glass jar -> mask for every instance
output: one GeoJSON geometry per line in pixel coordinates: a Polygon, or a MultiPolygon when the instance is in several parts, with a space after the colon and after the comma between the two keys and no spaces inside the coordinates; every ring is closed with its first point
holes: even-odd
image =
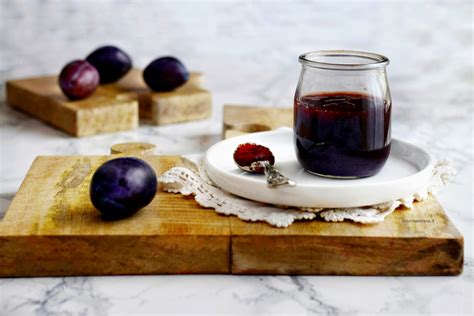
{"type": "Polygon", "coordinates": [[[299,162],[306,171],[317,175],[338,178],[356,178],[367,177],[377,174],[383,167],[389,155],[391,139],[391,100],[386,73],[386,67],[390,62],[385,56],[364,52],[340,50],[308,52],[298,57],[302,68],[294,99],[294,137],[296,154],[299,162]]]}

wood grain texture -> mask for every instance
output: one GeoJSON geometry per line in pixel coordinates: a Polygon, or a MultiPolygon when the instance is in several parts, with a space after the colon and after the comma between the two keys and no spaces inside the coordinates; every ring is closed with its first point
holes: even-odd
{"type": "Polygon", "coordinates": [[[141,70],[137,69],[132,69],[125,77],[116,83],[104,86],[114,93],[134,92],[139,102],[140,118],[149,123],[157,125],[163,125],[209,118],[212,113],[212,98],[210,92],[202,88],[203,78],[202,73],[196,72],[191,72],[189,80],[185,84],[170,92],[152,92],[146,85],[143,79],[141,70]]]}
{"type": "Polygon", "coordinates": [[[114,94],[101,86],[89,97],[83,100],[75,101],[69,101],[62,93],[58,85],[57,76],[49,76],[29,79],[7,81],[7,102],[13,107],[29,114],[74,136],[87,136],[133,129],[137,127],[139,119],[138,112],[138,103],[133,93],[114,94]]]}
{"type": "MultiPolygon", "coordinates": [[[[72,157],[37,157],[0,225],[0,276],[86,275],[121,274],[213,273],[229,273],[230,226],[228,217],[220,216],[214,212],[197,207],[193,198],[159,192],[152,203],[132,217],[118,221],[104,221],[89,201],[89,183],[94,170],[101,164],[114,156],[72,157]]],[[[142,156],[159,174],[179,162],[177,157],[142,156]]]]}
{"type": "Polygon", "coordinates": [[[298,222],[283,230],[259,223],[251,226],[231,217],[232,245],[232,272],[236,274],[313,274],[370,275],[453,275],[461,273],[463,261],[463,238],[447,217],[439,203],[431,196],[424,201],[416,204],[413,210],[398,210],[381,223],[372,225],[355,224],[351,222],[331,223],[320,221],[298,222]]]}
{"type": "MultiPolygon", "coordinates": [[[[299,222],[285,229],[275,228],[263,223],[247,223],[233,217],[227,217],[200,207],[193,198],[159,191],[152,203],[130,218],[117,221],[103,221],[88,199],[89,183],[94,170],[102,163],[115,156],[49,156],[36,158],[0,225],[0,276],[116,275],[127,274],[233,273],[238,274],[337,274],[360,275],[453,275],[461,273],[463,258],[463,238],[446,216],[440,204],[432,197],[416,205],[414,210],[398,210],[382,223],[374,225],[364,225],[347,222],[333,223],[319,221],[299,222]]],[[[152,165],[158,175],[172,167],[181,164],[179,157],[167,156],[139,156],[152,165]]]]}

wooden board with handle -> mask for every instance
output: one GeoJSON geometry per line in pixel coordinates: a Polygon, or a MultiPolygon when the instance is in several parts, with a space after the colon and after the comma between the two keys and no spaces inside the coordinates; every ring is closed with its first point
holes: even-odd
{"type": "Polygon", "coordinates": [[[152,124],[161,125],[204,119],[210,117],[212,110],[211,93],[201,87],[203,75],[199,73],[191,73],[190,78],[187,83],[171,92],[151,92],[142,79],[141,70],[133,68],[127,75],[116,83],[99,86],[95,92],[86,99],[75,101],[68,100],[62,93],[59,87],[57,75],[7,81],[7,103],[14,108],[22,111],[70,134],[79,137],[128,130],[137,128],[140,119],[152,124]]]}
{"type": "MultiPolygon", "coordinates": [[[[285,229],[272,227],[266,224],[244,222],[234,217],[227,217],[200,207],[193,198],[159,191],[151,204],[130,218],[117,221],[104,221],[92,205],[88,195],[89,183],[94,170],[102,163],[114,156],[44,156],[36,159],[0,224],[0,276],[40,276],[209,273],[258,274],[334,274],[357,275],[455,275],[461,273],[463,260],[463,238],[445,214],[440,204],[432,197],[415,205],[414,210],[398,210],[382,223],[374,225],[365,225],[350,223],[331,223],[320,221],[298,222],[285,229]]],[[[160,174],[173,166],[180,165],[180,157],[166,156],[141,156],[160,174]]]]}

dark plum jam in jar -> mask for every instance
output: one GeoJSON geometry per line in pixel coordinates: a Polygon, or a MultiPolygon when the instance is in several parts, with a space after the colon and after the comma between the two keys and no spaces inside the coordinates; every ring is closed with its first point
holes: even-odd
{"type": "Polygon", "coordinates": [[[357,93],[339,92],[306,95],[295,101],[294,109],[294,131],[296,151],[299,162],[307,171],[322,175],[330,175],[336,177],[365,177],[373,175],[380,171],[387,159],[390,151],[390,109],[385,100],[357,93]]]}
{"type": "Polygon", "coordinates": [[[381,55],[349,51],[325,51],[305,54],[300,57],[303,69],[295,96],[294,107],[294,140],[297,159],[306,171],[321,176],[337,178],[361,178],[375,175],[384,167],[390,153],[391,129],[391,101],[385,71],[388,60],[381,55]]]}

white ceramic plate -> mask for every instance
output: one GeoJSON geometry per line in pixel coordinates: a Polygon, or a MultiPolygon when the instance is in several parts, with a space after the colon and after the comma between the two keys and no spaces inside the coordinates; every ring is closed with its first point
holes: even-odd
{"type": "Polygon", "coordinates": [[[212,146],[206,153],[206,162],[208,174],[213,181],[222,188],[236,195],[261,202],[282,205],[304,207],[353,207],[377,204],[405,197],[425,187],[430,179],[432,167],[432,159],[426,151],[414,145],[392,138],[391,152],[388,160],[381,172],[374,176],[366,178],[349,180],[324,178],[309,174],[301,167],[297,161],[293,143],[293,131],[287,127],[274,131],[248,134],[224,140],[212,146]],[[233,154],[238,145],[247,142],[261,144],[271,149],[275,157],[275,166],[285,175],[297,182],[295,187],[283,186],[276,188],[268,188],[265,175],[256,175],[247,173],[240,170],[233,161],[233,154]]]}

